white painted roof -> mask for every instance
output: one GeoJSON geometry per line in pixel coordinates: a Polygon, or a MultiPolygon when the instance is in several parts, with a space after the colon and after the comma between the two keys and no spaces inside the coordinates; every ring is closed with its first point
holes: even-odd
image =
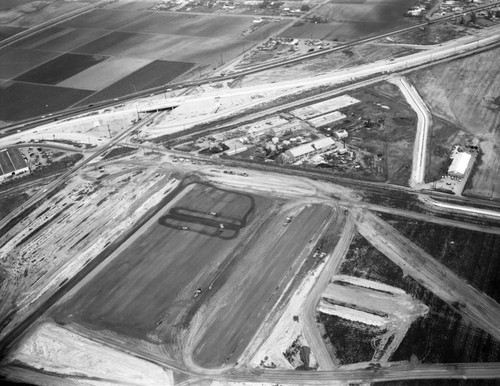
{"type": "Polygon", "coordinates": [[[336,142],[330,137],[325,137],[306,144],[295,147],[288,150],[289,154],[295,158],[305,155],[320,149],[326,148],[333,145],[336,142]]]}
{"type": "Polygon", "coordinates": [[[449,175],[450,174],[457,174],[464,175],[466,171],[468,165],[471,158],[471,154],[464,152],[458,152],[454,157],[452,162],[448,170],[449,175]]]}

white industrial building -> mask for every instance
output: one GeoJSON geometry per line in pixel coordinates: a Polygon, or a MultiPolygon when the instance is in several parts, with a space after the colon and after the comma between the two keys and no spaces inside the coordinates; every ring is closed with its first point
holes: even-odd
{"type": "Polygon", "coordinates": [[[464,177],[469,164],[471,158],[471,154],[464,152],[456,153],[450,166],[448,170],[448,175],[455,177],[462,178],[464,177]]]}
{"type": "Polygon", "coordinates": [[[306,157],[319,153],[320,151],[324,151],[331,147],[335,146],[335,141],[329,137],[325,137],[306,144],[301,145],[290,149],[285,152],[285,158],[290,162],[295,162],[306,157]]]}
{"type": "Polygon", "coordinates": [[[337,139],[344,139],[348,137],[348,132],[344,129],[339,129],[341,130],[336,130],[334,134],[337,139]]]}
{"type": "Polygon", "coordinates": [[[1,182],[10,177],[21,174],[25,173],[29,173],[29,168],[23,156],[17,148],[9,148],[0,150],[0,182],[1,182]]]}

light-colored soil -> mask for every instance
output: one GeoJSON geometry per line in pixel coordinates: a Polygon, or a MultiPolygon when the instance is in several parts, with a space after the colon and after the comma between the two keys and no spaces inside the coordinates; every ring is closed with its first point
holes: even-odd
{"type": "MultiPolygon", "coordinates": [[[[94,258],[108,245],[122,234],[150,208],[158,203],[166,192],[176,185],[175,179],[168,179],[165,170],[152,168],[146,171],[144,164],[139,167],[122,159],[105,164],[101,173],[96,166],[89,167],[69,181],[66,188],[44,203],[0,239],[3,244],[1,251],[2,264],[8,273],[8,278],[1,283],[0,291],[2,299],[0,314],[7,315],[11,310],[15,312],[13,322],[5,326],[1,334],[6,334],[20,318],[57,289],[59,284],[75,275],[84,265],[94,258]]],[[[139,155],[128,157],[131,161],[139,155]]]]}
{"type": "Polygon", "coordinates": [[[500,50],[499,48],[490,51],[440,65],[412,74],[411,79],[427,104],[428,104],[433,114],[446,119],[456,126],[456,131],[450,131],[447,141],[441,144],[448,149],[464,137],[460,137],[460,129],[470,134],[469,138],[476,138],[480,141],[479,145],[481,150],[481,164],[476,165],[472,177],[471,183],[464,193],[491,198],[500,199],[500,103],[498,99],[500,95],[500,73],[498,69],[498,57],[500,50]]]}
{"type": "Polygon", "coordinates": [[[59,83],[58,86],[65,87],[92,90],[99,90],[112,84],[136,70],[137,70],[152,62],[150,61],[152,60],[132,58],[110,58],[77,74],[59,83]]]}
{"type": "Polygon", "coordinates": [[[53,324],[43,323],[23,343],[9,361],[17,361],[36,369],[40,369],[58,376],[61,380],[75,381],[83,378],[103,384],[127,384],[132,381],[134,385],[142,385],[146,386],[161,385],[168,386],[174,384],[172,370],[166,370],[154,364],[119,351],[107,347],[53,324]]]}

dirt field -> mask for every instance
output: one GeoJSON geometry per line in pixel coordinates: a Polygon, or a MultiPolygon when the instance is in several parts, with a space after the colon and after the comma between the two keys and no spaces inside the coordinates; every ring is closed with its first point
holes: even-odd
{"type": "Polygon", "coordinates": [[[57,26],[48,29],[37,34],[28,37],[12,45],[14,47],[26,49],[34,49],[43,51],[60,52],[66,52],[80,46],[109,33],[109,31],[94,29],[86,29],[82,28],[78,29],[70,28],[65,28],[57,26]]]}
{"type": "Polygon", "coordinates": [[[7,121],[14,121],[23,119],[38,115],[46,114],[64,109],[91,94],[90,91],[58,87],[55,86],[31,84],[19,82],[9,82],[0,85],[0,104],[2,107],[0,110],[0,120],[7,121]]]}
{"type": "Polygon", "coordinates": [[[487,294],[500,303],[500,278],[497,273],[500,268],[500,236],[450,227],[414,220],[410,221],[401,218],[390,216],[384,216],[392,226],[396,227],[399,231],[457,274],[466,280],[469,284],[487,294]]]}
{"type": "Polygon", "coordinates": [[[80,104],[86,104],[102,100],[118,97],[122,95],[139,91],[149,88],[166,84],[191,68],[193,65],[192,63],[180,62],[154,61],[118,81],[110,86],[82,101],[80,104]]]}
{"type": "Polygon", "coordinates": [[[108,58],[104,56],[90,55],[68,54],[64,54],[39,66],[23,74],[14,80],[31,83],[54,85],[108,58]]]}
{"type": "MultiPolygon", "coordinates": [[[[479,328],[473,326],[456,311],[441,300],[411,277],[405,274],[402,269],[377,250],[362,237],[358,235],[354,240],[339,273],[376,281],[396,287],[402,288],[407,293],[427,305],[430,309],[426,316],[415,321],[412,325],[398,348],[390,359],[391,361],[404,360],[410,360],[411,356],[415,355],[417,359],[425,363],[456,362],[498,361],[500,357],[500,343],[479,328]]],[[[363,340],[358,343],[352,342],[350,352],[361,354],[355,347],[362,348],[367,342],[363,340]]],[[[333,342],[336,335],[332,335],[333,342]]]]}
{"type": "Polygon", "coordinates": [[[0,24],[9,25],[17,27],[30,27],[72,11],[89,5],[92,1],[81,0],[77,1],[69,0],[40,1],[32,0],[3,0],[0,4],[0,24]]]}
{"type": "Polygon", "coordinates": [[[314,205],[303,208],[287,227],[283,234],[283,219],[279,218],[266,226],[267,232],[257,236],[241,250],[241,262],[227,273],[227,282],[213,298],[213,303],[207,305],[209,315],[206,320],[210,325],[199,342],[193,354],[194,360],[204,366],[213,367],[235,362],[245,348],[262,321],[278,299],[291,275],[303,258],[304,249],[308,246],[309,240],[319,233],[335,212],[333,208],[322,205],[314,205]]]}
{"type": "Polygon", "coordinates": [[[143,12],[123,10],[119,10],[97,9],[62,23],[61,26],[66,27],[88,28],[95,29],[107,30],[111,31],[123,27],[128,24],[136,21],[150,14],[150,12],[143,12]]]}
{"type": "Polygon", "coordinates": [[[4,26],[0,26],[0,41],[25,30],[25,28],[15,27],[4,26]]]}
{"type": "Polygon", "coordinates": [[[91,90],[97,90],[111,85],[135,71],[136,71],[152,62],[146,59],[122,58],[116,58],[109,58],[63,81],[58,84],[58,86],[63,87],[91,90]]]}
{"type": "MultiPolygon", "coordinates": [[[[91,101],[113,98],[167,83],[184,74],[190,77],[207,73],[238,56],[283,26],[288,21],[270,21],[256,25],[251,16],[202,15],[152,11],[136,4],[121,3],[119,7],[97,9],[74,18],[24,40],[15,43],[15,48],[0,49],[0,79],[11,80],[17,77],[24,82],[59,85],[70,88],[100,91],[91,101]],[[201,66],[199,72],[188,71],[197,65],[201,66]],[[106,57],[111,57],[109,61],[105,61],[106,57]],[[116,71],[117,64],[121,69],[116,71]]],[[[0,116],[0,120],[9,121],[17,116],[28,117],[32,115],[28,111],[16,112],[14,105],[23,103],[22,99],[12,101],[11,113],[0,116]]],[[[20,30],[13,13],[7,20],[0,33],[7,35],[20,30]]],[[[40,20],[50,7],[44,3],[30,10],[30,20],[40,20]]],[[[60,105],[56,102],[52,102],[49,94],[42,96],[46,105],[60,105]]],[[[70,6],[59,0],[63,7],[70,6]]]]}
{"type": "MultiPolygon", "coordinates": [[[[147,339],[159,333],[156,329],[160,324],[169,328],[181,321],[187,309],[194,305],[193,295],[198,287],[207,288],[211,283],[213,272],[231,253],[240,241],[239,239],[227,240],[191,230],[183,230],[164,225],[164,216],[172,209],[166,208],[147,229],[133,243],[123,250],[102,270],[88,281],[72,296],[54,311],[54,319],[61,321],[74,321],[100,329],[105,328],[130,336],[147,339]]],[[[269,211],[274,204],[271,200],[258,196],[250,196],[237,193],[228,192],[205,185],[196,184],[187,189],[176,203],[174,208],[188,208],[192,212],[207,213],[217,210],[217,215],[225,219],[237,219],[244,227],[249,220],[248,228],[252,228],[251,223],[269,211]]],[[[190,217],[183,225],[190,227],[193,221],[190,217]]],[[[162,340],[165,335],[154,338],[162,340]]]]}
{"type": "Polygon", "coordinates": [[[461,132],[465,132],[478,139],[481,152],[481,164],[476,164],[471,178],[464,193],[466,195],[476,195],[489,198],[500,199],[500,153],[498,149],[500,145],[500,103],[498,99],[500,92],[500,74],[498,70],[498,56],[500,52],[498,48],[490,51],[426,69],[412,74],[411,78],[414,83],[433,113],[452,123],[447,126],[448,138],[440,144],[448,150],[460,140],[461,132]],[[455,126],[457,130],[450,130],[450,126],[455,126]]]}
{"type": "Polygon", "coordinates": [[[313,15],[326,19],[328,23],[299,22],[295,25],[284,32],[281,36],[297,38],[334,40],[345,41],[358,39],[365,36],[400,26],[412,23],[411,19],[403,17],[403,13],[416,1],[411,0],[399,1],[389,0],[383,1],[371,0],[361,2],[335,1],[324,4],[315,11],[313,15]]]}
{"type": "Polygon", "coordinates": [[[26,50],[7,47],[0,50],[0,78],[6,79],[10,79],[30,69],[58,56],[57,53],[26,50]]]}

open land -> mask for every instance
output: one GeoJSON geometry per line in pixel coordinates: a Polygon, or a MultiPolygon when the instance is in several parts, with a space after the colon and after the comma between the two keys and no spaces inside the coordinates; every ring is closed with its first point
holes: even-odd
{"type": "Polygon", "coordinates": [[[357,2],[339,1],[329,2],[321,6],[312,13],[311,20],[315,16],[322,19],[323,22],[317,23],[313,21],[309,22],[299,22],[284,32],[281,36],[288,37],[310,39],[319,39],[345,41],[354,40],[378,32],[394,28],[398,26],[411,24],[412,20],[403,16],[405,11],[415,2],[411,0],[407,1],[369,1],[357,2]]]}
{"type": "MultiPolygon", "coordinates": [[[[434,218],[427,205],[438,211],[434,196],[407,185],[413,163],[424,158],[410,151],[422,133],[420,107],[418,121],[398,88],[387,74],[333,90],[338,74],[327,67],[329,58],[335,69],[417,52],[438,52],[441,48],[399,44],[400,40],[385,39],[278,71],[300,80],[243,89],[239,79],[167,92],[31,128],[0,138],[5,146],[19,146],[33,172],[27,177],[9,176],[1,193],[0,226],[0,348],[0,377],[43,384],[106,383],[218,385],[260,381],[264,384],[368,384],[377,380],[443,377],[500,377],[499,230],[495,222],[465,222],[459,213],[434,218]],[[306,152],[291,151],[301,143],[306,152]],[[231,158],[231,153],[248,161],[231,158]]],[[[177,3],[121,0],[69,20],[0,51],[8,59],[1,73],[0,100],[7,108],[6,116],[19,114],[6,89],[24,100],[24,114],[50,114],[51,109],[114,98],[178,79],[232,70],[222,65],[255,44],[262,52],[279,40],[274,59],[329,48],[342,38],[351,39],[414,21],[401,17],[410,1],[311,2],[311,15],[297,2],[233,5],[177,3]],[[304,27],[301,33],[324,34],[330,41],[262,39],[304,27]],[[277,15],[260,21],[241,10],[259,8],[255,15],[277,15]],[[56,105],[42,95],[43,87],[52,89],[56,105]],[[30,91],[39,88],[38,101],[21,95],[30,91]],[[21,59],[21,72],[15,66],[16,56],[21,59]]],[[[475,175],[486,162],[498,162],[487,150],[498,145],[486,135],[496,132],[497,89],[476,75],[490,95],[474,91],[468,113],[484,114],[486,106],[492,111],[475,131],[469,128],[475,120],[459,110],[452,100],[451,73],[441,67],[442,77],[432,87],[433,72],[419,71],[411,78],[431,107],[435,122],[428,139],[432,155],[427,175],[439,174],[448,160],[450,145],[479,144],[481,151],[475,175]]],[[[36,20],[36,10],[50,11],[49,3],[21,1],[0,17],[9,18],[5,35],[36,20]]],[[[454,61],[456,79],[472,90],[469,73],[454,61]]],[[[250,82],[276,82],[269,74],[250,76],[250,82]]],[[[498,71],[489,63],[483,65],[491,79],[497,79],[498,71]]],[[[452,202],[478,204],[478,199],[458,197],[452,202]]],[[[391,68],[390,60],[381,60],[380,71],[391,68]]],[[[482,59],[494,63],[496,58],[489,50],[482,59]]],[[[494,216],[494,204],[482,201],[494,216]]],[[[462,211],[480,210],[457,205],[462,211]]],[[[354,68],[357,77],[366,67],[354,68]]],[[[69,8],[86,5],[75,1],[69,8]]]]}
{"type": "MultiPolygon", "coordinates": [[[[81,104],[115,98],[167,83],[182,75],[193,76],[192,70],[199,67],[198,76],[240,55],[246,50],[258,43],[284,24],[280,21],[263,23],[255,26],[250,16],[186,15],[163,12],[157,13],[150,10],[130,9],[97,9],[66,21],[0,50],[0,79],[9,80],[15,79],[31,83],[23,86],[24,92],[38,94],[41,84],[59,85],[72,90],[73,95],[79,98],[67,98],[68,103],[60,104],[49,92],[45,97],[44,110],[37,108],[17,112],[13,103],[22,104],[22,100],[14,89],[4,89],[2,93],[5,100],[11,100],[12,107],[0,110],[0,121],[13,121],[45,113],[51,113],[68,107],[85,98],[88,90],[95,91],[93,96],[81,104]]],[[[6,21],[4,33],[11,33],[17,24],[6,21]]]]}
{"type": "MultiPolygon", "coordinates": [[[[410,276],[405,274],[401,268],[396,265],[359,235],[354,240],[352,245],[340,270],[341,274],[364,278],[400,288],[429,307],[429,311],[426,316],[418,319],[412,324],[401,343],[392,355],[391,360],[410,360],[413,354],[417,360],[424,362],[458,362],[497,361],[500,354],[500,343],[490,335],[479,328],[473,325],[456,310],[448,305],[410,276]]],[[[377,332],[371,327],[358,323],[343,321],[351,328],[356,328],[355,333],[364,336],[370,331],[377,332]]],[[[358,355],[350,360],[359,361],[365,350],[357,351],[351,347],[348,351],[358,355]]],[[[337,332],[332,331],[329,338],[334,345],[337,332]]],[[[333,323],[334,319],[323,316],[323,322],[333,323]]],[[[364,338],[359,344],[366,345],[371,338],[364,338]]]]}
{"type": "Polygon", "coordinates": [[[75,1],[71,0],[39,1],[29,0],[23,0],[17,1],[7,0],[2,2],[0,10],[0,24],[17,27],[31,27],[78,9],[88,6],[91,2],[87,0],[75,1]]]}
{"type": "Polygon", "coordinates": [[[54,85],[90,67],[106,59],[107,57],[91,55],[65,54],[47,62],[17,77],[13,80],[30,83],[54,85]]]}
{"type": "Polygon", "coordinates": [[[498,150],[500,146],[500,119],[498,97],[500,93],[500,75],[497,67],[492,58],[497,57],[500,52],[498,48],[480,54],[457,60],[414,73],[410,77],[428,105],[434,114],[450,122],[446,132],[448,136],[441,145],[448,150],[455,144],[462,144],[463,132],[468,133],[470,138],[479,140],[481,162],[476,164],[465,190],[464,195],[478,196],[496,199],[500,198],[500,154],[498,150]],[[460,130],[450,130],[450,126],[460,130]]]}
{"type": "Polygon", "coordinates": [[[500,289],[499,276],[492,273],[498,272],[500,263],[500,237],[496,235],[461,229],[415,220],[409,220],[392,216],[384,216],[390,224],[396,227],[401,233],[414,242],[473,286],[500,302],[500,289]]]}
{"type": "Polygon", "coordinates": [[[268,232],[254,239],[252,243],[243,248],[241,265],[230,272],[231,277],[215,298],[213,306],[208,303],[210,324],[193,354],[195,360],[206,367],[213,367],[237,360],[262,321],[271,310],[289,281],[305,257],[302,252],[312,238],[320,232],[335,212],[332,208],[321,205],[312,205],[301,210],[283,232],[282,218],[274,220],[268,232]],[[238,283],[235,290],[235,279],[238,283]]]}
{"type": "Polygon", "coordinates": [[[0,120],[13,121],[24,119],[38,115],[46,114],[66,108],[92,93],[91,91],[52,86],[50,85],[41,85],[10,81],[0,85],[0,103],[2,106],[0,120]]]}
{"type": "Polygon", "coordinates": [[[180,222],[190,230],[178,229],[168,224],[170,210],[183,209],[189,213],[204,215],[216,210],[222,221],[245,227],[248,216],[267,212],[271,208],[268,200],[222,191],[205,185],[194,185],[178,200],[173,208],[168,207],[157,215],[157,219],[136,241],[117,255],[110,264],[73,296],[64,303],[55,313],[56,320],[76,321],[99,328],[106,328],[144,339],[150,334],[154,333],[159,321],[169,327],[180,322],[180,311],[193,300],[193,295],[198,287],[207,288],[210,284],[209,271],[220,264],[235,246],[236,240],[225,240],[219,236],[217,224],[203,224],[199,233],[195,230],[196,219],[187,216],[186,221],[180,222]],[[104,292],[109,296],[101,296],[104,292]]]}

